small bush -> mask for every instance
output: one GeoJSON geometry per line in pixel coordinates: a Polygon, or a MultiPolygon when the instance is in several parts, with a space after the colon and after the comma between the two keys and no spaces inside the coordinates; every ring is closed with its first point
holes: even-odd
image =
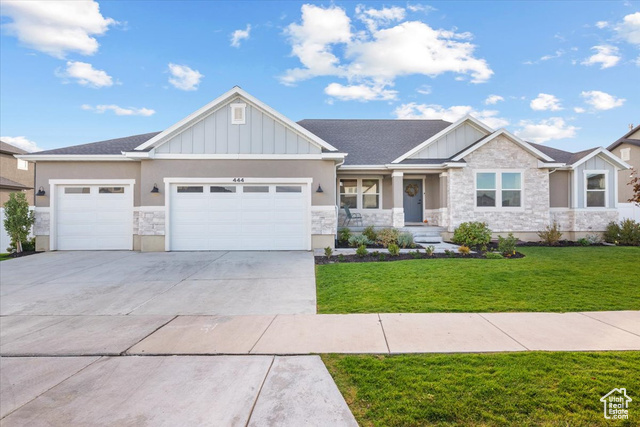
{"type": "Polygon", "coordinates": [[[453,242],[459,245],[463,245],[471,248],[480,249],[484,249],[491,239],[491,232],[486,223],[480,222],[464,222],[454,230],[453,242]]]}
{"type": "Polygon", "coordinates": [[[470,254],[470,248],[467,246],[463,245],[458,248],[458,252],[462,255],[465,256],[470,254]]]}
{"type": "MultiPolygon", "coordinates": [[[[22,247],[22,251],[29,252],[34,252],[36,243],[35,242],[35,237],[32,238],[21,242],[22,247]]],[[[16,244],[12,241],[11,240],[10,246],[6,249],[8,253],[13,253],[17,252],[16,244]]]]}
{"type": "Polygon", "coordinates": [[[640,223],[630,219],[624,219],[620,224],[620,231],[619,242],[621,245],[625,245],[640,246],[640,223]]]}
{"type": "Polygon", "coordinates": [[[563,234],[560,230],[558,223],[554,221],[552,225],[548,225],[544,230],[537,233],[541,240],[549,246],[553,246],[557,245],[561,238],[563,234]]]}
{"type": "Polygon", "coordinates": [[[516,244],[518,239],[514,237],[512,233],[509,233],[507,238],[498,235],[498,252],[504,256],[508,257],[516,254],[516,244]]]}
{"type": "Polygon", "coordinates": [[[577,243],[581,245],[582,246],[590,246],[591,244],[589,240],[585,237],[586,238],[581,238],[577,240],[577,243]]]}
{"type": "Polygon", "coordinates": [[[324,253],[327,258],[330,259],[333,253],[333,251],[331,247],[327,247],[324,249],[324,253]]]}
{"type": "Polygon", "coordinates": [[[363,230],[362,235],[366,236],[371,242],[375,242],[377,239],[377,234],[373,226],[368,226],[363,230]]]}
{"type": "Polygon", "coordinates": [[[386,248],[391,244],[396,244],[397,242],[399,233],[397,229],[391,228],[387,228],[380,230],[377,234],[377,242],[386,248]]]}
{"type": "Polygon", "coordinates": [[[600,235],[596,234],[587,234],[585,238],[586,238],[590,245],[598,245],[602,243],[602,239],[600,235]]]}
{"type": "Polygon", "coordinates": [[[422,255],[419,250],[415,250],[417,251],[410,251],[409,253],[414,259],[418,259],[422,258],[422,255]]]}
{"type": "Polygon", "coordinates": [[[353,235],[348,239],[349,246],[353,247],[366,246],[371,244],[372,242],[364,235],[353,235]]]}
{"type": "Polygon", "coordinates": [[[340,230],[339,231],[338,235],[338,239],[340,242],[347,243],[352,234],[351,233],[350,229],[345,227],[340,230]]]}
{"type": "Polygon", "coordinates": [[[451,250],[447,250],[447,248],[444,252],[446,256],[448,256],[450,258],[454,258],[455,256],[455,252],[451,250]]]}
{"type": "Polygon", "coordinates": [[[385,261],[386,259],[386,255],[383,253],[379,253],[378,256],[377,255],[379,261],[385,261]]]}
{"type": "Polygon", "coordinates": [[[505,258],[499,253],[495,252],[489,252],[485,253],[485,258],[490,259],[501,259],[505,258]]]}
{"type": "Polygon", "coordinates": [[[415,247],[413,235],[412,233],[405,232],[399,234],[397,240],[399,246],[404,249],[408,248],[412,248],[415,247]]]}
{"type": "Polygon", "coordinates": [[[345,255],[343,254],[338,254],[338,261],[340,262],[344,262],[346,259],[345,255]]]}
{"type": "Polygon", "coordinates": [[[620,236],[620,226],[617,222],[611,221],[607,226],[604,233],[604,240],[608,243],[616,244],[619,240],[620,236]]]}
{"type": "Polygon", "coordinates": [[[427,256],[432,256],[435,251],[435,246],[431,245],[430,245],[425,248],[425,253],[426,251],[427,256]]]}
{"type": "Polygon", "coordinates": [[[398,256],[400,253],[400,249],[398,245],[394,243],[390,244],[389,243],[388,250],[391,256],[398,256]]]}
{"type": "Polygon", "coordinates": [[[368,254],[368,252],[365,245],[360,245],[356,251],[356,253],[357,255],[362,258],[368,254]]]}

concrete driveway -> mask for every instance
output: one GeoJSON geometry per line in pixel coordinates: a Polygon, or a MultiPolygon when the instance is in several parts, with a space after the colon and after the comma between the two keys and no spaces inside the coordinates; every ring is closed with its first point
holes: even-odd
{"type": "Polygon", "coordinates": [[[116,252],[52,252],[5,261],[0,264],[0,316],[23,315],[159,315],[164,316],[187,315],[261,315],[284,314],[314,314],[316,310],[315,281],[313,254],[309,252],[284,251],[278,252],[183,252],[161,253],[116,252]]]}

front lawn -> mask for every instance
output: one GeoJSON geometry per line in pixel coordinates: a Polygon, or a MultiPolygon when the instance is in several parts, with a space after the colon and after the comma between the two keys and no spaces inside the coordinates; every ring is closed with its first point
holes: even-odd
{"type": "Polygon", "coordinates": [[[404,312],[501,312],[540,311],[557,312],[611,310],[640,310],[640,287],[637,280],[640,275],[640,247],[605,247],[518,247],[527,257],[520,259],[449,259],[413,260],[393,262],[336,264],[317,266],[317,296],[319,313],[381,313],[404,312]]]}
{"type": "Polygon", "coordinates": [[[7,253],[0,253],[0,261],[6,260],[11,258],[11,254],[7,253]]]}
{"type": "Polygon", "coordinates": [[[488,426],[497,425],[612,425],[612,420],[604,420],[603,405],[599,399],[614,388],[626,388],[628,394],[633,400],[629,405],[629,420],[614,422],[619,426],[639,425],[640,421],[640,407],[636,404],[640,399],[640,352],[576,353],[553,353],[539,352],[511,354],[404,355],[392,356],[352,355],[322,355],[323,359],[360,426],[409,426],[442,425],[488,426]]]}

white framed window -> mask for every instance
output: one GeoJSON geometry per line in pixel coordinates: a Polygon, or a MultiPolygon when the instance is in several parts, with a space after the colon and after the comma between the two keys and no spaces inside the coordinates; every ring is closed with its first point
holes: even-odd
{"type": "Polygon", "coordinates": [[[603,208],[607,207],[608,193],[607,183],[608,179],[608,171],[585,171],[585,207],[590,208],[603,208]]]}
{"type": "Polygon", "coordinates": [[[476,174],[476,187],[475,196],[476,200],[475,205],[478,208],[522,208],[522,171],[478,171],[476,174]]]}
{"type": "Polygon", "coordinates": [[[29,162],[25,160],[21,159],[17,159],[17,169],[22,170],[28,170],[29,168],[29,162]]]}
{"type": "Polygon", "coordinates": [[[629,161],[631,156],[630,157],[630,153],[631,149],[628,147],[626,148],[624,148],[620,149],[620,154],[621,160],[625,161],[629,161]]]}
{"type": "Polygon", "coordinates": [[[242,103],[235,103],[230,105],[231,109],[231,124],[246,124],[246,104],[242,103]]]}
{"type": "Polygon", "coordinates": [[[344,178],[339,180],[339,203],[340,207],[347,206],[351,209],[381,209],[381,178],[344,178]]]}

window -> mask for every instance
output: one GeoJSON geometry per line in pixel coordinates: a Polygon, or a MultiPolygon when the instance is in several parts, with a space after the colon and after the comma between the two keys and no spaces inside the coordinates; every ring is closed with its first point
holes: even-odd
{"type": "Polygon", "coordinates": [[[246,193],[268,193],[269,191],[269,187],[267,186],[244,186],[243,188],[243,192],[246,193]]]}
{"type": "Polygon", "coordinates": [[[243,104],[231,104],[231,124],[246,124],[246,104],[242,103],[243,104]]]}
{"type": "Polygon", "coordinates": [[[124,192],[124,187],[99,187],[99,194],[123,194],[124,192]]]}
{"type": "Polygon", "coordinates": [[[522,206],[522,174],[519,172],[480,172],[476,174],[476,207],[497,207],[510,208],[522,206]]]}
{"type": "Polygon", "coordinates": [[[210,186],[210,193],[236,193],[236,187],[234,186],[210,186]]]}
{"type": "Polygon", "coordinates": [[[620,150],[620,152],[621,160],[625,161],[629,161],[631,156],[630,155],[630,148],[624,148],[620,150]]]}
{"type": "Polygon", "coordinates": [[[203,187],[201,186],[178,186],[177,188],[177,192],[180,193],[203,193],[203,187]]]}
{"type": "Polygon", "coordinates": [[[28,170],[29,162],[25,160],[21,159],[17,159],[17,169],[22,170],[28,170]]]}
{"type": "Polygon", "coordinates": [[[90,187],[65,187],[64,191],[66,195],[67,194],[90,194],[90,187]]]}
{"type": "Polygon", "coordinates": [[[586,207],[606,207],[606,173],[586,173],[586,207]]]}
{"type": "Polygon", "coordinates": [[[340,207],[346,206],[352,209],[377,209],[381,208],[381,180],[374,178],[366,178],[364,179],[341,179],[339,182],[339,187],[340,207]]]}
{"type": "Polygon", "coordinates": [[[300,186],[276,186],[276,192],[279,193],[301,193],[302,191],[302,187],[300,186]]]}

